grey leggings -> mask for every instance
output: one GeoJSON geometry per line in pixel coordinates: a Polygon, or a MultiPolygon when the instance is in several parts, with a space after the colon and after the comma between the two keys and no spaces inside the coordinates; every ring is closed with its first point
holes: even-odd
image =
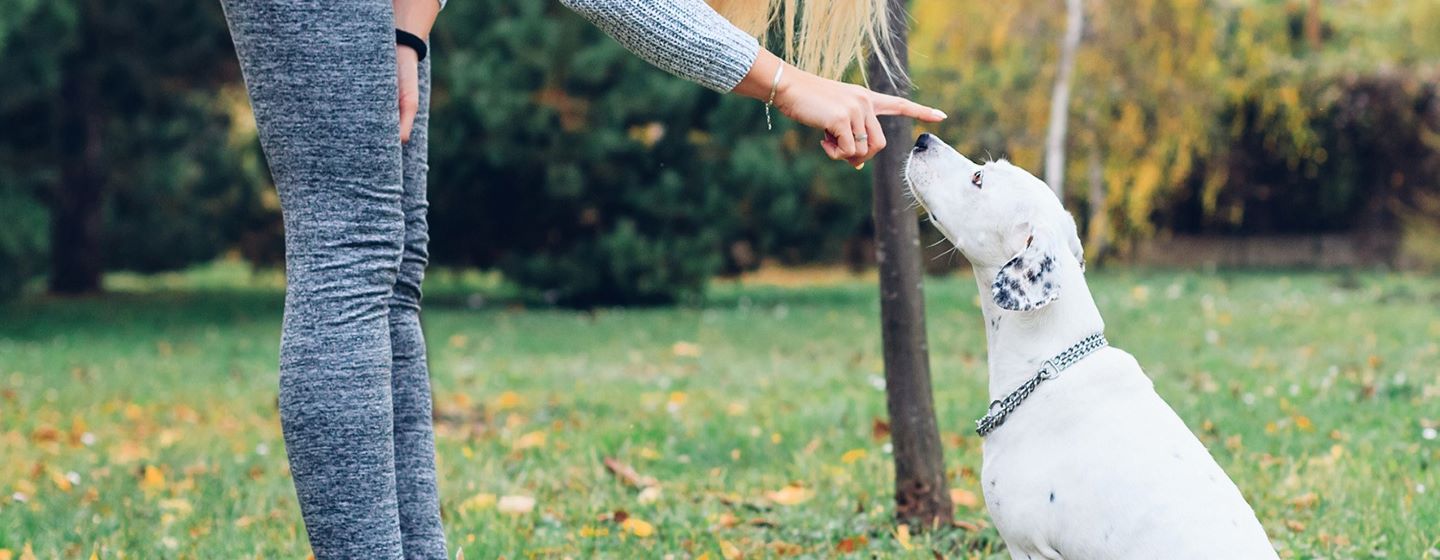
{"type": "Polygon", "coordinates": [[[409,143],[399,142],[393,0],[222,0],[258,125],[260,137],[281,201],[285,228],[287,286],[280,356],[279,406],[286,449],[306,529],[316,558],[445,558],[446,552],[437,496],[430,390],[423,336],[419,322],[420,286],[427,259],[426,195],[429,58],[420,68],[420,109],[409,143]]]}

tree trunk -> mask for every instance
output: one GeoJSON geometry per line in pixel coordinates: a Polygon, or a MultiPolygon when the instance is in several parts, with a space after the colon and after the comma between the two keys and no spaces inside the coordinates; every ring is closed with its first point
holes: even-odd
{"type": "MultiPolygon", "coordinates": [[[[926,337],[918,221],[904,194],[901,177],[912,134],[912,124],[908,118],[880,117],[881,126],[890,145],[873,160],[876,257],[880,272],[881,318],[887,401],[896,478],[896,517],[913,523],[919,529],[951,523],[953,516],[932,397],[926,337]]],[[[907,70],[907,23],[904,0],[889,0],[891,34],[899,71],[907,70]]],[[[878,57],[870,57],[869,72],[875,91],[907,97],[909,86],[887,77],[878,57]]]]}
{"type": "Polygon", "coordinates": [[[1082,0],[1066,0],[1067,8],[1067,18],[1066,31],[1061,44],[1061,56],[1051,100],[1045,159],[1045,180],[1064,203],[1064,190],[1063,186],[1066,160],[1065,142],[1068,125],[1068,110],[1076,55],[1083,30],[1083,9],[1082,0]]]}
{"type": "Polygon", "coordinates": [[[1107,202],[1100,149],[1097,145],[1091,145],[1088,157],[1089,209],[1088,230],[1086,247],[1090,262],[1101,262],[1107,257],[1109,226],[1108,221],[1107,202]]]}
{"type": "Polygon", "coordinates": [[[1311,49],[1318,49],[1321,47],[1322,31],[1320,12],[1320,0],[1310,0],[1309,5],[1304,18],[1304,34],[1311,49]]]}
{"type": "Polygon", "coordinates": [[[62,171],[52,199],[50,292],[62,295],[78,295],[100,291],[103,265],[101,224],[104,180],[101,146],[101,122],[95,108],[93,84],[89,83],[84,67],[89,62],[77,56],[65,70],[60,93],[64,102],[59,129],[59,148],[62,171]]]}

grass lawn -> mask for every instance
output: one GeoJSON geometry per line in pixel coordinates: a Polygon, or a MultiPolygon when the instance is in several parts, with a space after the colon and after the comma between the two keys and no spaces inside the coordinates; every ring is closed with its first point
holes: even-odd
{"type": "MultiPolygon", "coordinates": [[[[583,312],[515,307],[493,297],[494,285],[436,277],[425,314],[434,377],[443,510],[452,550],[463,547],[465,558],[631,558],[814,557],[975,558],[1007,557],[981,503],[956,508],[963,527],[901,539],[892,520],[890,457],[874,426],[884,418],[875,286],[855,279],[809,285],[718,284],[701,307],[583,312]],[[603,465],[608,456],[659,482],[656,490],[641,491],[618,480],[603,465]],[[534,510],[513,514],[510,495],[534,498],[534,510]],[[635,522],[615,523],[621,509],[635,522]]],[[[204,271],[171,278],[114,278],[112,294],[95,300],[32,299],[0,307],[0,558],[116,558],[303,558],[307,551],[280,438],[274,397],[281,298],[274,278],[241,282],[204,271]]],[[[1412,276],[1262,273],[1220,274],[1107,271],[1091,275],[1112,343],[1136,355],[1169,401],[1242,488],[1285,558],[1440,558],[1440,313],[1440,279],[1412,276]]],[[[962,503],[976,494],[981,442],[968,430],[985,405],[984,342],[973,280],[959,276],[928,281],[929,327],[937,404],[952,482],[962,503]]]]}

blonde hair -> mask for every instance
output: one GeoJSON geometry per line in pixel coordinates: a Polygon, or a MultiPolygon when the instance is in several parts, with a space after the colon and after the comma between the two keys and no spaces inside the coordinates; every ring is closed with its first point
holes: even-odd
{"type": "Polygon", "coordinates": [[[899,81],[904,77],[891,47],[890,18],[905,15],[889,13],[889,0],[808,0],[802,3],[798,0],[707,0],[714,9],[744,31],[758,37],[763,37],[777,21],[784,34],[784,58],[796,66],[827,78],[839,79],[855,61],[860,61],[861,76],[866,75],[865,60],[870,53],[876,53],[884,73],[899,81]]]}

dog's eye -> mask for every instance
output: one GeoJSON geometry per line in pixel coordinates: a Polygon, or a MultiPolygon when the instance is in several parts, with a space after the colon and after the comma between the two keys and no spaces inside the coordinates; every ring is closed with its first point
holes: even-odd
{"type": "Polygon", "coordinates": [[[983,170],[978,170],[972,175],[971,182],[972,184],[977,187],[983,188],[983,170]]]}

